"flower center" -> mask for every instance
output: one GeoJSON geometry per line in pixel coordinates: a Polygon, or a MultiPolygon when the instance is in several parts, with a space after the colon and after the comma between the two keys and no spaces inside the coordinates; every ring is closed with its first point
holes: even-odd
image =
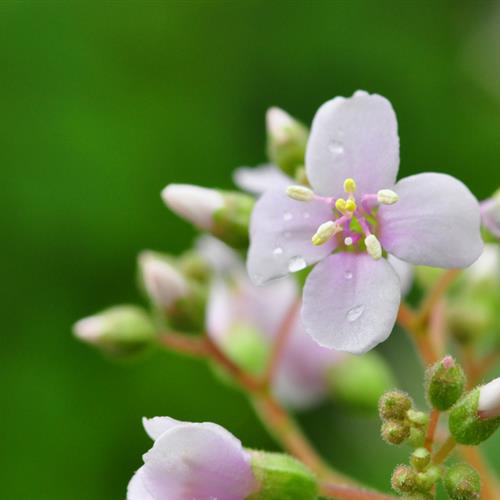
{"type": "Polygon", "coordinates": [[[364,194],[359,201],[355,198],[355,193],[357,188],[355,180],[347,177],[344,182],[343,187],[347,197],[334,199],[317,195],[310,189],[304,186],[291,186],[286,190],[289,197],[298,201],[307,202],[315,199],[326,203],[332,210],[332,218],[322,223],[318,228],[311,240],[314,245],[320,245],[324,244],[338,234],[339,246],[351,251],[366,251],[373,259],[380,259],[382,255],[382,247],[375,234],[377,222],[376,215],[379,204],[391,205],[399,201],[399,196],[393,191],[389,189],[383,189],[374,194],[364,194]]]}

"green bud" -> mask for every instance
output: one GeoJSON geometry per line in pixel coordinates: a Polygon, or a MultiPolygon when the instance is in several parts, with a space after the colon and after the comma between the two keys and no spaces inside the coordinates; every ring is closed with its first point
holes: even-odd
{"type": "Polygon", "coordinates": [[[228,334],[223,341],[223,347],[228,356],[242,368],[251,373],[257,375],[262,373],[267,363],[269,353],[269,349],[261,334],[256,330],[249,326],[243,325],[235,325],[228,334]]]}
{"type": "Polygon", "coordinates": [[[418,427],[426,427],[429,422],[429,417],[426,413],[419,411],[411,409],[407,411],[406,415],[408,420],[414,425],[418,427]]]}
{"type": "Polygon", "coordinates": [[[415,471],[410,467],[406,465],[398,465],[395,469],[392,475],[391,480],[391,485],[394,490],[399,493],[410,493],[415,491],[417,487],[417,475],[415,471]]]}
{"type": "Polygon", "coordinates": [[[258,482],[261,486],[259,491],[247,497],[247,500],[316,500],[318,492],[317,480],[307,467],[297,460],[288,455],[280,453],[275,453],[259,451],[251,451],[251,459],[253,472],[258,482]]]}
{"type": "Polygon", "coordinates": [[[407,423],[397,420],[387,420],[383,422],[381,429],[381,436],[387,443],[391,444],[398,445],[404,442],[409,436],[410,432],[410,428],[407,423]]]}
{"type": "Polygon", "coordinates": [[[426,436],[426,429],[424,428],[412,426],[410,430],[410,434],[408,439],[408,443],[411,447],[416,448],[422,447],[424,445],[426,436]]]}
{"type": "Polygon", "coordinates": [[[476,445],[482,442],[491,436],[500,425],[500,417],[485,419],[481,419],[478,414],[478,407],[480,392],[480,388],[475,388],[464,396],[451,410],[448,423],[450,432],[456,441],[461,444],[470,445],[476,445]]]}
{"type": "Polygon", "coordinates": [[[418,471],[422,471],[426,469],[430,462],[431,456],[430,452],[426,448],[420,447],[413,451],[410,457],[410,462],[413,467],[418,471]]]}
{"type": "Polygon", "coordinates": [[[390,387],[394,386],[394,378],[385,360],[379,355],[373,351],[362,356],[349,356],[331,366],[327,374],[327,380],[332,396],[340,402],[356,410],[367,411],[375,411],[380,398],[390,387]]]}
{"type": "Polygon", "coordinates": [[[464,390],[465,382],[465,375],[460,365],[450,356],[446,356],[427,370],[426,376],[427,382],[427,396],[432,406],[438,410],[442,411],[446,411],[460,398],[464,390]]]}
{"type": "Polygon", "coordinates": [[[412,400],[408,394],[402,391],[394,390],[385,393],[379,400],[379,414],[382,420],[390,419],[395,420],[402,420],[406,418],[406,412],[411,408],[413,404],[412,400]]]}
{"type": "Polygon", "coordinates": [[[444,479],[444,484],[449,497],[453,500],[475,500],[480,498],[480,476],[471,466],[465,463],[458,463],[460,464],[455,464],[448,469],[444,479]]]}
{"type": "Polygon", "coordinates": [[[425,471],[418,472],[416,482],[417,480],[417,487],[421,490],[426,491],[430,490],[439,479],[441,475],[440,468],[434,465],[430,467],[425,471]]]}
{"type": "Polygon", "coordinates": [[[289,176],[294,178],[297,170],[305,164],[305,152],[308,136],[308,129],[298,121],[293,118],[287,113],[279,108],[273,107],[268,110],[266,115],[267,135],[267,150],[270,161],[281,169],[289,176]]]}
{"type": "Polygon", "coordinates": [[[74,326],[74,333],[80,340],[96,346],[109,354],[117,356],[126,356],[135,354],[143,351],[153,343],[156,335],[156,330],[148,314],[142,308],[131,305],[122,305],[113,307],[91,316],[78,321],[74,326]]]}
{"type": "Polygon", "coordinates": [[[224,201],[224,205],[213,213],[213,225],[211,230],[212,234],[233,248],[238,249],[247,250],[249,243],[249,225],[251,213],[255,202],[254,198],[243,193],[226,191],[222,193],[224,201]]]}
{"type": "Polygon", "coordinates": [[[179,269],[187,278],[195,281],[203,285],[207,285],[212,274],[212,269],[207,260],[196,251],[190,250],[181,255],[178,260],[179,269]]]}

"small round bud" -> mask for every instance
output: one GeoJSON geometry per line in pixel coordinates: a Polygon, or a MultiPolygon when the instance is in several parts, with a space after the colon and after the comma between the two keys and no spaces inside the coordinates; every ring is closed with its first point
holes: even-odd
{"type": "Polygon", "coordinates": [[[420,447],[413,451],[410,457],[410,462],[413,467],[418,471],[422,471],[426,469],[430,462],[431,456],[430,452],[426,448],[420,447]]]}
{"type": "Polygon", "coordinates": [[[429,420],[429,416],[426,413],[422,412],[411,409],[407,411],[406,415],[409,421],[414,425],[418,427],[424,427],[428,424],[429,420]]]}
{"type": "Polygon", "coordinates": [[[394,390],[385,393],[379,400],[379,414],[382,419],[386,420],[390,419],[401,420],[405,419],[407,411],[411,408],[413,404],[412,400],[408,394],[402,391],[394,390]]]}
{"type": "Polygon", "coordinates": [[[470,465],[463,463],[459,463],[450,467],[447,472],[444,479],[444,484],[449,497],[453,500],[475,500],[480,498],[480,476],[470,465]]]}
{"type": "Polygon", "coordinates": [[[408,443],[411,447],[416,448],[422,447],[424,445],[426,436],[426,429],[424,428],[412,426],[410,430],[410,434],[408,439],[408,443]]]}
{"type": "Polygon", "coordinates": [[[259,451],[251,451],[251,459],[253,472],[258,482],[261,486],[259,491],[247,497],[247,500],[272,500],[289,499],[316,500],[318,491],[317,481],[313,474],[302,463],[288,455],[280,453],[275,453],[259,451]]]}
{"type": "Polygon", "coordinates": [[[486,419],[482,419],[479,414],[479,407],[480,388],[475,388],[464,396],[451,410],[448,423],[450,432],[456,441],[461,444],[472,445],[476,445],[482,442],[491,436],[500,425],[500,417],[486,419]]]}
{"type": "Polygon", "coordinates": [[[387,443],[397,445],[403,443],[409,436],[410,432],[410,428],[407,424],[402,421],[394,420],[387,420],[382,424],[381,431],[381,436],[387,443]]]}
{"type": "Polygon", "coordinates": [[[427,491],[431,489],[441,476],[440,468],[434,465],[430,467],[425,471],[419,472],[417,475],[417,484],[419,489],[427,491]]]}
{"type": "Polygon", "coordinates": [[[414,492],[417,487],[417,475],[415,471],[410,467],[406,465],[398,465],[395,469],[392,475],[391,480],[391,485],[394,490],[399,493],[407,493],[414,492]]]}
{"type": "Polygon", "coordinates": [[[447,410],[459,399],[463,392],[466,380],[465,375],[460,365],[450,356],[446,356],[427,370],[426,376],[427,382],[427,396],[432,406],[438,410],[443,411],[447,410]]]}

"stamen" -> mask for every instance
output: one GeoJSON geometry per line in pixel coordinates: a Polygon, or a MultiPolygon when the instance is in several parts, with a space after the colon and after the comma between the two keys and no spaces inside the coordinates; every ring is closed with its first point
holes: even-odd
{"type": "Polygon", "coordinates": [[[366,246],[367,252],[373,259],[377,260],[381,258],[382,254],[382,248],[380,243],[376,236],[371,234],[366,237],[364,241],[366,246]]]}
{"type": "Polygon", "coordinates": [[[299,201],[311,201],[314,197],[314,192],[310,189],[304,186],[297,185],[293,185],[286,188],[286,194],[292,199],[299,201]]]}
{"type": "Polygon", "coordinates": [[[344,244],[347,246],[351,246],[353,244],[353,240],[352,237],[346,237],[344,240],[344,244]]]}
{"type": "Polygon", "coordinates": [[[311,240],[314,245],[317,246],[321,245],[325,243],[334,235],[343,230],[342,226],[333,221],[327,221],[319,226],[316,232],[313,236],[311,240]]]}
{"type": "Polygon", "coordinates": [[[377,200],[379,203],[387,205],[391,205],[395,203],[399,200],[399,198],[398,194],[393,191],[389,189],[383,189],[378,191],[377,196],[377,200]]]}
{"type": "Polygon", "coordinates": [[[346,200],[342,198],[338,198],[335,203],[335,205],[336,209],[340,212],[344,212],[346,207],[346,200]]]}
{"type": "Polygon", "coordinates": [[[356,202],[352,199],[348,199],[345,203],[345,210],[349,212],[352,212],[356,211],[357,207],[356,202]]]}
{"type": "Polygon", "coordinates": [[[346,178],[344,182],[344,191],[347,193],[354,193],[356,189],[356,182],[351,178],[346,178]]]}

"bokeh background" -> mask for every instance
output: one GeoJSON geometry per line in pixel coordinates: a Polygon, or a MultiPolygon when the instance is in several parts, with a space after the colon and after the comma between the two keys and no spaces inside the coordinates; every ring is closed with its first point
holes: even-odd
{"type": "MultiPolygon", "coordinates": [[[[335,95],[349,95],[359,88],[383,94],[391,100],[398,114],[401,140],[401,171],[404,176],[422,170],[444,171],[459,177],[482,199],[500,183],[500,69],[499,5],[492,1],[287,1],[142,1],[58,2],[1,0],[0,5],[0,156],[2,172],[2,320],[0,352],[1,407],[0,480],[2,498],[15,500],[50,499],[124,499],[126,483],[150,444],[140,424],[141,416],[168,415],[184,420],[215,421],[227,427],[249,447],[275,448],[242,394],[220,384],[202,363],[160,352],[138,363],[112,363],[71,336],[71,324],[79,318],[116,303],[141,301],[135,286],[135,257],[143,247],[178,253],[190,244],[195,232],[163,206],[158,193],[169,182],[184,182],[231,188],[231,169],[264,161],[264,112],[271,105],[278,105],[308,123],[319,105],[335,95]]],[[[322,452],[341,469],[386,490],[391,470],[408,452],[383,445],[378,435],[378,418],[356,416],[330,403],[299,418],[322,452]]],[[[400,384],[422,401],[420,366],[403,332],[396,331],[380,350],[393,364],[400,384]]],[[[499,434],[484,447],[496,467],[500,467],[499,434]]]]}

